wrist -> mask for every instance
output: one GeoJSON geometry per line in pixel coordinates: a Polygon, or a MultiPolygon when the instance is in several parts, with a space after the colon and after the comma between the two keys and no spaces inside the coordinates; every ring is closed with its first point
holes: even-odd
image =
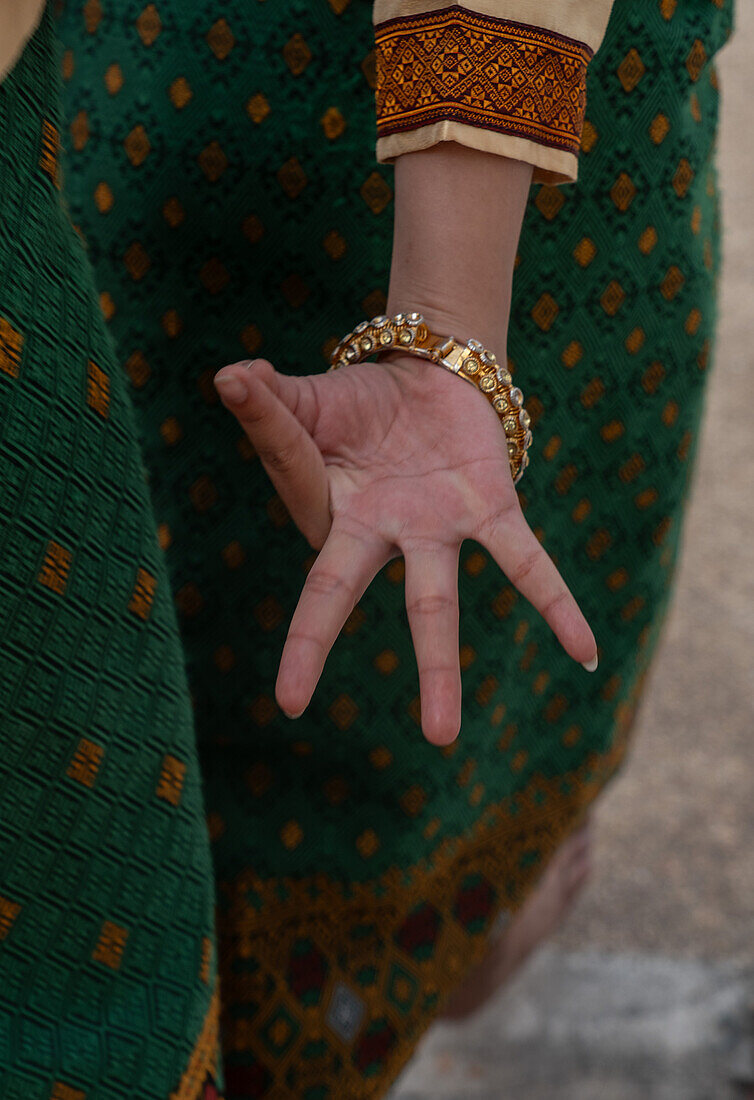
{"type": "Polygon", "coordinates": [[[437,335],[452,337],[464,343],[471,339],[477,340],[496,355],[499,362],[504,364],[507,356],[507,332],[510,302],[509,295],[499,302],[500,309],[496,316],[492,316],[492,311],[480,309],[478,303],[455,300],[452,304],[442,302],[437,298],[429,300],[428,295],[421,296],[416,289],[403,291],[391,284],[386,310],[388,317],[399,313],[419,312],[430,330],[437,335]]]}

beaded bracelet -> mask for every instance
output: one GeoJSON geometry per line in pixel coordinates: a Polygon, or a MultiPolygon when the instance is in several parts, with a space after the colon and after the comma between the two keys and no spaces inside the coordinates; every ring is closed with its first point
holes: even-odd
{"type": "Polygon", "coordinates": [[[523,392],[512,384],[511,372],[496,362],[495,355],[475,339],[463,344],[452,338],[431,333],[421,313],[413,312],[407,314],[399,313],[392,317],[381,315],[359,324],[338,343],[330,357],[330,370],[364,361],[371,355],[396,350],[419,356],[447,369],[475,385],[488,399],[500,418],[506,434],[509,459],[514,485],[519,482],[529,461],[528,451],[532,440],[529,414],[523,406],[523,392]]]}

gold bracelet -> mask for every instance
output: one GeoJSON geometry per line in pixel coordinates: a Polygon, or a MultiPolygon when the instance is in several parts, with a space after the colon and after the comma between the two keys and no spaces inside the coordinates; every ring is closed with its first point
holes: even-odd
{"type": "Polygon", "coordinates": [[[428,359],[472,383],[487,397],[500,418],[506,434],[509,459],[513,481],[517,484],[529,462],[528,450],[531,444],[530,416],[523,406],[523,392],[512,384],[511,372],[496,362],[495,355],[476,340],[470,339],[465,345],[451,338],[431,333],[421,313],[412,312],[407,314],[399,313],[392,318],[380,315],[369,321],[363,321],[340,341],[331,354],[329,370],[364,361],[371,355],[396,350],[428,359]]]}

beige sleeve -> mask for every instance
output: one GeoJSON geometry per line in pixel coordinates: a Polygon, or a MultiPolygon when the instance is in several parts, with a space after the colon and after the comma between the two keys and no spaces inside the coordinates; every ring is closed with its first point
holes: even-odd
{"type": "Polygon", "coordinates": [[[24,46],[36,28],[44,8],[44,0],[0,0],[0,82],[6,76],[21,53],[24,46]]]}
{"type": "Polygon", "coordinates": [[[376,56],[377,161],[390,164],[403,152],[424,149],[444,139],[533,164],[535,181],[558,183],[574,181],[577,177],[579,148],[586,104],[586,75],[588,64],[603,39],[613,0],[474,0],[470,3],[448,5],[436,0],[373,0],[376,56]]]}

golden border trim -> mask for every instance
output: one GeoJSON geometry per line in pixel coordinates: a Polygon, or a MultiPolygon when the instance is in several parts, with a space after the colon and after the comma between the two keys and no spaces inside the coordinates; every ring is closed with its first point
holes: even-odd
{"type": "Polygon", "coordinates": [[[376,97],[378,138],[445,120],[522,137],[543,145],[578,154],[586,102],[586,71],[593,52],[586,43],[534,26],[485,15],[452,5],[439,11],[396,17],[375,26],[377,76],[376,97]]]}
{"type": "Polygon", "coordinates": [[[170,1100],[202,1100],[204,1088],[210,1073],[214,1078],[217,1074],[219,1058],[219,1030],[220,1002],[219,983],[216,983],[208,1008],[203,1025],[187,1067],[176,1090],[170,1094],[170,1100]]]}

